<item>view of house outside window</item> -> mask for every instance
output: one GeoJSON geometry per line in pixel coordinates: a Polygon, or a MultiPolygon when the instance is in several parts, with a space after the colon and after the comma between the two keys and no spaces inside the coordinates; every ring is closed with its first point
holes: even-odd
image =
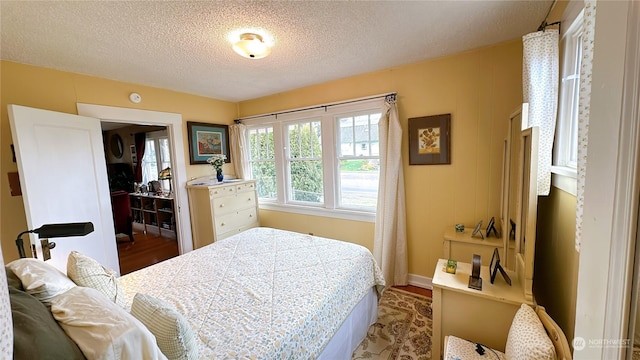
{"type": "Polygon", "coordinates": [[[340,207],[375,210],[377,203],[377,197],[379,178],[379,151],[378,124],[381,113],[375,113],[346,117],[338,117],[339,161],[339,200],[340,207]]]}
{"type": "Polygon", "coordinates": [[[259,200],[264,204],[285,211],[298,211],[305,207],[304,211],[322,214],[332,210],[344,215],[346,211],[367,220],[376,211],[380,168],[380,150],[378,128],[381,116],[381,104],[371,101],[362,103],[306,112],[294,112],[275,119],[261,119],[254,124],[247,124],[247,138],[251,176],[256,181],[259,200]]]}

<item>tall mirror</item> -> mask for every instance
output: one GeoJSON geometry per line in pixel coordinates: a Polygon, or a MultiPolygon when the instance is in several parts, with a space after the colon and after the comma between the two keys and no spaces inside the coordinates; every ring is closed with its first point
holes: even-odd
{"type": "Polygon", "coordinates": [[[520,164],[518,174],[518,189],[516,201],[517,205],[515,246],[516,268],[516,272],[522,286],[526,300],[534,301],[532,292],[535,250],[537,215],[537,174],[538,152],[538,127],[532,127],[522,131],[520,138],[520,149],[518,159],[520,164]]]}
{"type": "Polygon", "coordinates": [[[515,245],[517,222],[517,212],[518,176],[520,169],[519,156],[522,125],[528,123],[527,115],[528,113],[528,104],[524,103],[510,115],[507,136],[504,143],[503,160],[502,197],[501,226],[501,233],[504,246],[503,252],[506,263],[506,268],[513,271],[515,270],[515,245]]]}

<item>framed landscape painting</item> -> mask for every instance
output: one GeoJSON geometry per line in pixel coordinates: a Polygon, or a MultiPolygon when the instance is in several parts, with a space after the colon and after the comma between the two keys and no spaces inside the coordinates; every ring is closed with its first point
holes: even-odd
{"type": "Polygon", "coordinates": [[[229,138],[228,125],[221,125],[205,123],[191,122],[187,122],[187,126],[189,141],[190,164],[207,164],[207,159],[214,155],[226,155],[226,163],[230,163],[229,138]]]}
{"type": "Polygon", "coordinates": [[[411,118],[408,119],[409,133],[409,161],[410,165],[450,164],[450,146],[451,139],[450,128],[451,114],[442,114],[430,116],[411,118]]]}

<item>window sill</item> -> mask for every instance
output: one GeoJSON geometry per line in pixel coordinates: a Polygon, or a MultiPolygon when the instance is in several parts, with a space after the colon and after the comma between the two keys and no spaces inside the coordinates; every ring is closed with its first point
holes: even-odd
{"type": "Polygon", "coordinates": [[[340,219],[374,223],[376,215],[375,213],[361,211],[340,209],[329,209],[317,207],[304,206],[287,204],[287,205],[273,203],[271,202],[259,202],[259,209],[278,211],[299,214],[333,218],[340,219]]]}
{"type": "Polygon", "coordinates": [[[577,196],[577,170],[573,168],[557,166],[551,166],[552,178],[552,185],[557,188],[575,196],[577,196]]]}

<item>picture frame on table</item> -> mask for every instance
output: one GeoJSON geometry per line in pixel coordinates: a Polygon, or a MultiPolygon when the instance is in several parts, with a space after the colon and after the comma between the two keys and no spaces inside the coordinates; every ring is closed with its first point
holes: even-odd
{"type": "Polygon", "coordinates": [[[451,144],[451,114],[436,115],[412,118],[408,118],[409,134],[409,165],[428,165],[451,164],[451,158],[450,154],[451,144]]]}
{"type": "Polygon", "coordinates": [[[189,152],[190,164],[207,164],[207,159],[214,155],[226,155],[225,163],[230,163],[229,138],[229,134],[228,125],[224,125],[196,122],[187,122],[187,126],[189,145],[189,152]]]}

